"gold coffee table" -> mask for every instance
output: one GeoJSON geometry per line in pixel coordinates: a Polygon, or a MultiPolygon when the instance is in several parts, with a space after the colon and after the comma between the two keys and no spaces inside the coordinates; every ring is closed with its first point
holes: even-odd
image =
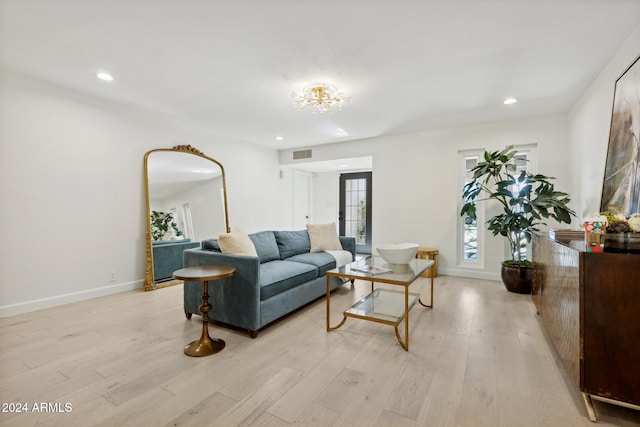
{"type": "Polygon", "coordinates": [[[199,281],[203,281],[203,292],[202,303],[199,308],[202,313],[202,321],[203,325],[202,332],[200,339],[191,343],[184,348],[184,354],[196,357],[207,356],[221,351],[225,346],[225,342],[220,339],[210,338],[208,331],[208,312],[212,309],[209,303],[208,286],[208,281],[221,279],[232,276],[235,272],[235,268],[227,266],[201,266],[197,267],[189,267],[178,270],[173,273],[173,277],[180,280],[199,281]]]}
{"type": "Polygon", "coordinates": [[[326,307],[326,323],[327,331],[332,331],[341,327],[346,321],[348,317],[353,317],[394,326],[396,337],[404,349],[408,351],[409,345],[409,312],[416,302],[425,307],[433,308],[433,276],[431,276],[431,297],[429,306],[421,300],[421,295],[416,293],[409,293],[409,286],[426,270],[434,264],[434,260],[412,259],[408,265],[389,265],[381,257],[371,257],[366,260],[358,261],[327,272],[326,307]],[[342,321],[335,326],[330,326],[330,280],[332,276],[349,279],[359,279],[371,282],[371,293],[356,303],[344,312],[342,321]],[[369,273],[358,270],[366,265],[387,269],[392,271],[378,274],[369,273]],[[403,290],[374,289],[374,283],[382,283],[400,286],[403,290]],[[398,326],[404,319],[404,340],[400,335],[398,326]]]}

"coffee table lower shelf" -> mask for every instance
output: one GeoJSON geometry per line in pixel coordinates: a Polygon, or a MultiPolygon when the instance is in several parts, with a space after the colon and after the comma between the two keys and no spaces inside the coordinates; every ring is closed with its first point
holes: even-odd
{"type": "MultiPolygon", "coordinates": [[[[404,303],[405,292],[379,288],[375,290],[349,308],[343,313],[347,317],[353,317],[390,325],[397,327],[404,318],[406,313],[404,303]]],[[[414,293],[408,293],[408,311],[412,308],[419,299],[421,295],[414,293]]]]}
{"type": "Polygon", "coordinates": [[[408,325],[405,325],[405,335],[404,340],[401,336],[398,329],[399,324],[403,321],[413,306],[418,302],[422,304],[420,300],[421,294],[378,288],[373,291],[359,301],[354,304],[343,313],[343,319],[339,324],[334,327],[327,326],[329,331],[340,328],[346,321],[348,317],[356,318],[389,325],[393,326],[398,340],[404,349],[408,351],[408,325]]]}
{"type": "Polygon", "coordinates": [[[333,331],[343,326],[348,317],[352,317],[393,326],[398,340],[404,350],[409,351],[409,312],[416,303],[428,308],[433,308],[434,290],[433,275],[430,279],[430,300],[428,305],[421,300],[421,295],[417,293],[410,293],[409,288],[424,271],[434,264],[434,260],[414,259],[407,264],[398,265],[386,263],[382,258],[373,256],[363,261],[358,261],[335,268],[326,272],[326,331],[333,331]],[[335,326],[331,326],[331,280],[335,277],[344,280],[351,280],[352,286],[356,285],[354,279],[371,283],[371,293],[357,302],[344,312],[342,320],[335,326]],[[385,271],[377,274],[361,270],[366,265],[381,268],[385,271]],[[404,338],[400,334],[398,328],[400,323],[404,323],[404,338]],[[385,286],[375,288],[376,283],[385,286]],[[402,290],[391,290],[390,287],[395,287],[402,290]]]}

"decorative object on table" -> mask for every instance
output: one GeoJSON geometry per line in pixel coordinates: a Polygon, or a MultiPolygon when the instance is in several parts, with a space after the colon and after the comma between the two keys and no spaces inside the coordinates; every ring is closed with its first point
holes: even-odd
{"type": "Polygon", "coordinates": [[[600,210],[608,212],[613,212],[628,217],[635,212],[640,212],[640,65],[639,56],[616,82],[615,87],[609,139],[600,210]]]}
{"type": "Polygon", "coordinates": [[[419,244],[415,243],[402,243],[400,244],[386,244],[376,247],[376,250],[381,257],[389,264],[397,264],[402,265],[407,264],[415,257],[419,247],[419,244]]]}
{"type": "Polygon", "coordinates": [[[584,219],[583,224],[585,232],[585,244],[587,252],[604,252],[604,236],[608,221],[606,215],[598,214],[584,219]]]}
{"type": "Polygon", "coordinates": [[[549,217],[561,223],[570,223],[575,212],[568,207],[570,200],[569,194],[555,190],[552,182],[554,178],[522,171],[518,176],[514,176],[515,166],[513,159],[517,152],[511,145],[500,151],[484,151],[484,161],[479,163],[472,169],[473,179],[464,186],[462,195],[464,204],[459,215],[476,219],[476,202],[488,200],[495,200],[502,206],[502,213],[487,220],[488,228],[494,235],[502,235],[508,239],[512,258],[502,263],[501,277],[508,291],[520,293],[531,293],[532,271],[532,262],[523,258],[519,247],[525,242],[530,243],[533,231],[538,231],[538,226],[547,224],[543,221],[549,217]]]}
{"type": "Polygon", "coordinates": [[[419,259],[424,259],[433,260],[434,264],[430,267],[423,273],[422,272],[422,277],[426,277],[430,278],[437,277],[438,273],[438,265],[439,251],[437,248],[429,247],[419,247],[415,257],[419,259]]]}
{"type": "Polygon", "coordinates": [[[549,231],[549,238],[559,241],[584,240],[585,238],[585,230],[562,229],[550,228],[549,231]]]}
{"type": "Polygon", "coordinates": [[[151,216],[151,234],[154,241],[163,240],[170,240],[164,238],[171,228],[170,236],[181,236],[183,233],[178,228],[173,218],[173,214],[169,212],[152,211],[151,216]]]}
{"type": "MultiPolygon", "coordinates": [[[[609,212],[602,212],[597,215],[606,221],[602,236],[601,251],[608,252],[617,252],[640,253],[640,213],[636,213],[628,217],[618,214],[613,214],[609,212]]],[[[587,251],[589,251],[589,244],[587,244],[587,251]]]]}
{"type": "Polygon", "coordinates": [[[394,271],[392,269],[384,267],[380,267],[369,265],[358,265],[354,267],[353,266],[353,270],[370,274],[374,275],[381,274],[394,271]]]}

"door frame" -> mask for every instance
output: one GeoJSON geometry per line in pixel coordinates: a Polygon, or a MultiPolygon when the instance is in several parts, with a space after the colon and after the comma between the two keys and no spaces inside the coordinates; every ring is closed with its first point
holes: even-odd
{"type": "Polygon", "coordinates": [[[292,172],[292,224],[293,229],[304,229],[308,223],[312,223],[312,209],[313,187],[312,179],[314,175],[310,172],[294,169],[292,172]],[[300,200],[298,196],[303,196],[304,200],[300,200]],[[306,202],[303,207],[300,202],[306,202]],[[304,209],[304,213],[300,211],[304,209]],[[302,217],[304,214],[304,220],[302,217]]]}
{"type": "Polygon", "coordinates": [[[350,179],[366,179],[366,199],[365,203],[366,207],[365,226],[365,244],[358,244],[356,240],[356,253],[368,254],[372,254],[372,171],[364,172],[342,173],[339,177],[339,207],[338,218],[340,235],[345,235],[345,231],[346,229],[344,216],[346,200],[345,199],[346,181],[350,179]]]}

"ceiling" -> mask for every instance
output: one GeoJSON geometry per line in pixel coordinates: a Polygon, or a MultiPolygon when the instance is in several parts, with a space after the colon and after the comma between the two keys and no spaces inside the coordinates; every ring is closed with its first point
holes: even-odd
{"type": "Polygon", "coordinates": [[[190,153],[167,151],[154,151],[149,154],[145,163],[146,167],[148,183],[148,192],[150,199],[161,200],[175,194],[180,194],[199,185],[217,178],[223,174],[220,167],[209,159],[194,155],[190,153]]]}
{"type": "Polygon", "coordinates": [[[373,156],[364,156],[366,157],[342,158],[333,160],[313,161],[308,161],[298,162],[291,164],[281,165],[281,170],[291,169],[295,169],[313,173],[342,172],[341,173],[367,171],[372,170],[373,166],[373,156]]]}
{"type": "Polygon", "coordinates": [[[297,0],[92,0],[0,0],[0,64],[3,68],[117,102],[132,104],[179,116],[217,131],[222,139],[243,140],[280,150],[347,140],[567,111],[640,22],[640,1],[636,0],[297,0]],[[293,107],[289,93],[317,81],[334,84],[353,101],[334,115],[316,115],[293,107]],[[116,80],[106,83],[94,77],[97,70],[109,71],[116,80]],[[501,103],[509,96],[520,100],[512,106],[501,103]]]}

